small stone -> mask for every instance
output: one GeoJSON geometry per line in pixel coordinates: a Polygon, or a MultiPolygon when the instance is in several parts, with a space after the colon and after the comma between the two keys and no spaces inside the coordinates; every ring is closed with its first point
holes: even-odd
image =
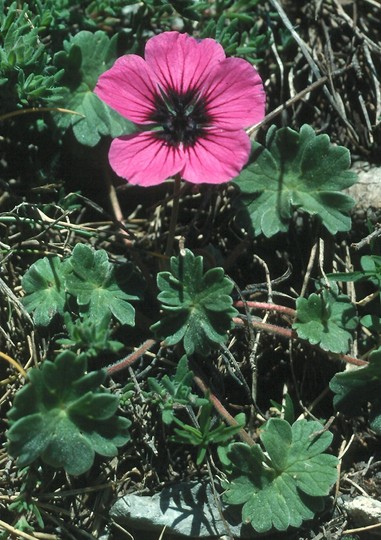
{"type": "MultiPolygon", "coordinates": [[[[135,530],[154,531],[161,532],[166,525],[166,534],[176,535],[180,538],[201,538],[205,539],[218,538],[227,534],[227,529],[218,509],[212,490],[208,483],[178,483],[165,488],[159,493],[149,496],[141,496],[134,494],[128,494],[118,500],[111,508],[110,515],[115,522],[123,526],[129,526],[135,530]]],[[[252,527],[241,523],[241,511],[240,507],[235,508],[222,506],[224,518],[228,524],[231,533],[237,538],[253,539],[258,536],[252,527]]]]}
{"type": "Polygon", "coordinates": [[[353,523],[358,527],[381,523],[381,502],[366,496],[358,496],[351,500],[343,502],[343,506],[353,523]]]}

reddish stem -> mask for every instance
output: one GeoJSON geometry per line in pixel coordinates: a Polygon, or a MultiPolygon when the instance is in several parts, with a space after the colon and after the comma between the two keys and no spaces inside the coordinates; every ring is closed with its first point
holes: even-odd
{"type": "Polygon", "coordinates": [[[286,314],[292,317],[296,317],[296,310],[285,306],[269,303],[264,302],[248,301],[245,302],[241,301],[236,301],[234,304],[235,307],[239,307],[241,308],[246,306],[250,308],[262,309],[263,310],[274,311],[286,314]]]}
{"type": "MultiPolygon", "coordinates": [[[[290,339],[294,339],[298,337],[295,332],[289,329],[285,328],[275,325],[261,322],[254,320],[250,321],[254,328],[265,330],[267,332],[281,336],[290,339]]],[[[245,321],[238,317],[234,317],[233,320],[234,323],[239,326],[245,326],[245,321]]]]}
{"type": "Polygon", "coordinates": [[[107,373],[109,377],[113,374],[129,367],[135,362],[153,346],[157,341],[153,339],[148,339],[135,351],[126,357],[107,367],[107,373]]]}
{"type": "MultiPolygon", "coordinates": [[[[265,323],[258,321],[252,320],[251,323],[254,328],[260,329],[272,334],[275,334],[288,339],[297,339],[300,341],[307,343],[312,347],[321,351],[323,351],[319,346],[315,346],[309,343],[308,340],[304,340],[298,337],[295,331],[275,325],[265,323]]],[[[329,356],[333,356],[345,362],[358,366],[364,366],[368,364],[368,362],[364,360],[353,357],[349,355],[341,354],[335,354],[328,351],[324,351],[329,356]]],[[[236,316],[233,321],[236,325],[241,326],[245,326],[245,321],[236,316]]]]}
{"type": "MultiPolygon", "coordinates": [[[[234,418],[226,409],[222,404],[218,398],[213,394],[207,385],[203,382],[201,378],[195,375],[193,378],[195,382],[205,395],[209,395],[208,396],[217,412],[222,416],[229,425],[234,427],[240,425],[234,418]]],[[[247,443],[249,446],[253,446],[256,444],[247,432],[242,428],[237,432],[243,442],[247,443]]]]}
{"type": "Polygon", "coordinates": [[[364,366],[368,365],[369,362],[364,360],[353,357],[349,355],[339,354],[338,357],[339,359],[351,364],[358,366],[364,366]]]}

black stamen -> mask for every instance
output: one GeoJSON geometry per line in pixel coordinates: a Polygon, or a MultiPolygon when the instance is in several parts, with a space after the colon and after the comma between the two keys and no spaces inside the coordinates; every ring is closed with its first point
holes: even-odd
{"type": "Polygon", "coordinates": [[[163,129],[156,132],[156,136],[165,141],[170,145],[175,146],[182,144],[185,146],[192,146],[200,136],[204,133],[205,129],[210,123],[211,119],[207,112],[205,100],[201,98],[196,90],[190,90],[185,93],[180,94],[170,89],[165,92],[160,89],[160,94],[156,94],[155,101],[156,110],[149,119],[163,129]]]}

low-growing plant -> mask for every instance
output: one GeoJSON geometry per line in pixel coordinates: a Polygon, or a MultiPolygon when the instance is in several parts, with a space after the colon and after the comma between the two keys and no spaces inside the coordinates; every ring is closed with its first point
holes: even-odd
{"type": "MultiPolygon", "coordinates": [[[[191,461],[201,474],[219,469],[225,505],[242,508],[242,523],[251,525],[257,534],[301,526],[321,511],[338,474],[332,435],[320,421],[295,420],[301,409],[294,363],[287,359],[291,349],[302,359],[312,349],[324,357],[358,365],[359,369],[335,374],[330,382],[335,410],[348,416],[365,414],[374,433],[381,434],[380,361],[379,339],[381,312],[375,309],[359,318],[354,304],[335,282],[365,282],[379,295],[381,258],[375,254],[362,256],[360,270],[330,273],[312,290],[294,280],[290,294],[275,290],[283,278],[273,280],[265,260],[266,282],[261,284],[251,267],[253,248],[273,250],[275,235],[288,232],[297,214],[307,215],[327,238],[350,231],[353,198],[342,192],[358,179],[350,169],[350,151],[305,123],[300,129],[269,127],[264,144],[250,141],[248,127],[266,125],[264,84],[253,63],[262,67],[273,43],[276,17],[260,0],[222,0],[216,3],[173,0],[112,1],[37,0],[22,4],[0,2],[0,87],[3,92],[0,120],[6,121],[4,140],[10,150],[0,162],[6,176],[0,185],[6,194],[19,191],[37,199],[33,215],[23,215],[22,204],[1,218],[1,228],[12,227],[12,233],[0,241],[0,248],[23,269],[21,299],[0,279],[1,290],[7,293],[6,318],[27,316],[35,337],[27,343],[35,364],[31,369],[0,350],[0,356],[26,380],[16,391],[7,418],[7,450],[19,472],[28,469],[29,478],[7,510],[15,516],[13,533],[45,528],[37,498],[32,498],[33,471],[81,475],[91,470],[97,455],[109,459],[133,442],[136,467],[144,467],[144,449],[136,448],[142,439],[156,457],[165,454],[173,468],[191,461]],[[97,155],[101,163],[108,139],[112,138],[108,162],[93,165],[106,187],[113,218],[98,227],[81,227],[85,203],[98,213],[100,202],[92,203],[84,196],[70,194],[65,184],[67,156],[97,155]],[[261,412],[257,401],[269,350],[274,364],[280,352],[293,377],[282,404],[278,404],[280,393],[259,398],[273,406],[261,412]],[[14,157],[26,132],[26,154],[34,144],[49,163],[47,170],[27,164],[24,172],[14,173],[14,157]],[[190,455],[172,461],[171,448],[156,449],[147,427],[159,421],[159,432],[190,455]],[[113,172],[127,181],[126,200],[136,206],[126,221],[111,184],[113,172]],[[166,179],[173,178],[173,205],[151,203],[153,197],[168,196],[166,179]],[[287,340],[287,348],[267,343],[261,352],[261,332],[287,340]],[[367,330],[358,358],[350,355],[360,325],[367,330]],[[30,190],[29,177],[35,169],[46,184],[41,190],[30,190]],[[131,226],[145,231],[126,240],[120,231],[131,226]],[[195,206],[201,202],[189,223],[180,205],[195,206]],[[66,208],[60,215],[49,216],[57,209],[54,197],[66,208]],[[30,242],[22,242],[21,229],[30,231],[30,242]],[[155,186],[147,204],[144,188],[155,186]],[[236,224],[245,241],[236,243],[236,224]],[[212,455],[214,467],[204,466],[212,455]],[[131,377],[122,380],[127,367],[131,377]],[[256,299],[266,293],[266,303],[256,299]],[[23,117],[23,131],[16,122],[23,117]],[[51,142],[47,152],[42,140],[51,142]],[[248,278],[256,285],[246,288],[248,278]],[[69,227],[72,215],[78,222],[69,227]],[[50,241],[38,244],[43,235],[50,241]]],[[[80,168],[76,162],[70,178],[77,190],[82,189],[80,168]]],[[[291,31],[277,28],[284,49],[290,48],[291,31]]],[[[9,336],[6,347],[22,341],[9,336]]],[[[162,470],[152,475],[162,482],[162,470]]]]}
{"type": "Polygon", "coordinates": [[[203,272],[203,257],[195,256],[190,250],[186,249],[184,254],[171,258],[171,272],[160,272],[157,277],[157,283],[160,290],[158,299],[162,304],[165,316],[151,327],[156,336],[164,338],[167,346],[174,345],[181,341],[188,356],[196,352],[206,356],[214,348],[226,340],[228,331],[232,328],[232,318],[237,314],[237,310],[232,306],[233,301],[230,295],[234,284],[226,277],[223,269],[217,267],[203,272]]]}
{"type": "Polygon", "coordinates": [[[60,354],[54,362],[45,359],[40,368],[32,368],[28,374],[28,382],[16,395],[12,408],[8,414],[9,423],[8,438],[8,450],[10,455],[17,458],[18,467],[24,467],[40,459],[47,465],[57,468],[64,468],[67,473],[75,475],[83,474],[91,468],[96,453],[108,457],[115,456],[119,447],[131,440],[128,429],[131,423],[128,419],[117,416],[118,398],[101,386],[106,377],[106,370],[100,370],[87,373],[87,359],[85,355],[78,356],[68,351],[60,354]]]}
{"type": "Polygon", "coordinates": [[[179,361],[174,375],[170,377],[166,374],[161,378],[148,377],[147,382],[150,391],[146,393],[147,397],[154,403],[158,405],[161,411],[163,423],[169,425],[174,421],[175,414],[178,407],[199,407],[209,404],[208,400],[200,397],[192,392],[193,380],[193,373],[189,368],[187,357],[184,355],[179,361]]]}
{"type": "Polygon", "coordinates": [[[303,521],[313,518],[316,512],[324,508],[324,499],[337,479],[337,457],[324,453],[332,441],[332,436],[318,421],[297,420],[292,426],[285,420],[272,418],[262,427],[260,435],[265,451],[257,444],[252,446],[242,443],[232,443],[227,450],[228,466],[228,480],[223,483],[225,489],[224,498],[231,505],[242,505],[242,522],[251,524],[258,533],[264,533],[274,529],[281,531],[292,527],[300,527],[303,521]]]}
{"type": "Polygon", "coordinates": [[[178,443],[191,445],[197,448],[196,464],[201,465],[205,459],[208,448],[212,444],[224,445],[236,434],[241,430],[245,423],[245,415],[241,414],[236,417],[236,425],[228,426],[218,420],[216,426],[213,425],[213,419],[212,414],[213,406],[211,402],[200,406],[200,412],[197,418],[197,425],[193,425],[187,424],[182,421],[175,415],[172,420],[180,427],[174,428],[174,434],[171,438],[171,440],[178,443]]]}
{"type": "Polygon", "coordinates": [[[65,346],[77,347],[91,355],[101,351],[111,350],[115,352],[121,348],[120,342],[111,339],[111,319],[113,318],[123,324],[135,326],[135,310],[129,301],[141,299],[142,289],[142,282],[130,264],[118,265],[111,263],[105,250],[96,250],[85,244],[77,244],[68,258],[62,260],[57,256],[42,258],[35,262],[23,276],[22,283],[25,293],[23,303],[27,311],[32,314],[36,325],[45,327],[50,325],[56,316],[63,318],[68,334],[68,338],[61,338],[56,341],[65,346]]]}
{"type": "Polygon", "coordinates": [[[295,211],[304,212],[316,217],[331,234],[350,230],[351,222],[348,212],[354,205],[353,199],[341,191],[356,183],[357,177],[355,173],[348,170],[350,165],[350,154],[348,149],[331,144],[328,135],[316,135],[312,127],[306,124],[297,132],[289,128],[276,129],[273,125],[267,132],[265,147],[255,142],[253,146],[252,161],[234,181],[241,193],[236,202],[237,220],[256,235],[263,234],[268,238],[278,233],[287,231],[295,211]]]}
{"type": "Polygon", "coordinates": [[[298,298],[296,302],[297,314],[293,327],[296,331],[299,338],[307,339],[313,345],[318,344],[324,350],[330,351],[334,353],[347,353],[353,338],[353,331],[357,328],[358,320],[355,307],[346,295],[339,293],[333,283],[331,288],[323,288],[319,293],[313,293],[307,298],[298,298]]]}

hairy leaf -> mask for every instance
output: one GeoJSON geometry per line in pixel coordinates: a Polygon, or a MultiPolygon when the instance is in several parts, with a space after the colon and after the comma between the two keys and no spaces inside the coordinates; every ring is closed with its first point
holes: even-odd
{"type": "Polygon", "coordinates": [[[76,297],[78,304],[84,307],[93,320],[100,322],[104,316],[110,313],[123,324],[134,325],[134,317],[135,311],[129,300],[139,299],[141,286],[132,271],[132,267],[125,265],[116,269],[109,261],[105,250],[93,250],[90,246],[83,244],[77,244],[74,249],[70,258],[69,263],[73,271],[68,277],[66,281],[68,292],[76,297]]]}
{"type": "Polygon", "coordinates": [[[65,279],[69,269],[67,263],[62,261],[56,256],[49,258],[45,257],[34,263],[22,278],[22,285],[27,295],[22,300],[25,307],[28,312],[33,314],[34,321],[36,325],[47,326],[56,314],[63,315],[66,300],[65,293],[65,279]]]}
{"type": "Polygon", "coordinates": [[[115,415],[118,405],[118,398],[100,386],[106,377],[105,371],[86,373],[87,363],[85,356],[77,356],[71,352],[64,352],[59,355],[54,363],[45,359],[40,369],[34,367],[28,372],[29,382],[16,394],[13,406],[8,414],[10,427],[7,433],[9,454],[18,459],[17,463],[21,468],[40,458],[44,462],[56,468],[64,468],[67,473],[77,475],[86,472],[93,464],[95,453],[109,457],[115,456],[118,448],[129,441],[129,420],[115,415]]]}
{"type": "Polygon", "coordinates": [[[185,256],[171,257],[171,272],[159,272],[157,280],[158,286],[161,291],[157,297],[162,304],[165,315],[162,320],[150,327],[160,338],[164,338],[167,345],[173,345],[183,340],[184,348],[187,355],[197,352],[204,355],[208,354],[211,349],[226,340],[228,331],[232,328],[232,318],[236,315],[237,311],[232,305],[231,293],[233,286],[232,282],[226,277],[222,268],[215,268],[208,270],[204,275],[203,268],[203,260],[201,256],[195,257],[190,250],[185,250],[185,256]]]}
{"type": "Polygon", "coordinates": [[[243,504],[242,517],[244,523],[250,523],[257,532],[263,533],[272,529],[285,530],[290,526],[299,527],[303,521],[313,518],[314,514],[323,508],[323,497],[328,495],[330,488],[337,478],[337,458],[323,453],[332,440],[332,434],[323,431],[320,422],[301,420],[290,426],[287,421],[280,419],[271,419],[266,424],[260,436],[266,451],[266,455],[258,445],[250,446],[243,443],[234,443],[230,445],[227,455],[230,460],[228,470],[228,481],[224,483],[225,492],[224,497],[227,503],[234,505],[243,504]]]}
{"type": "Polygon", "coordinates": [[[327,135],[317,135],[309,125],[303,125],[299,133],[289,128],[282,128],[278,130],[274,126],[268,130],[265,148],[256,142],[254,146],[254,160],[234,181],[242,193],[237,201],[239,213],[238,218],[243,225],[251,227],[255,235],[262,233],[268,237],[287,230],[295,209],[317,217],[332,234],[350,229],[351,221],[347,213],[355,202],[341,191],[356,182],[357,176],[348,169],[350,165],[350,154],[346,148],[332,145],[327,135]]]}
{"type": "Polygon", "coordinates": [[[62,93],[62,102],[58,104],[79,114],[76,115],[60,114],[55,115],[56,122],[59,127],[66,129],[71,125],[76,139],[84,145],[95,146],[99,141],[101,137],[107,135],[115,137],[135,131],[134,125],[107,106],[92,92],[99,76],[110,67],[117,57],[117,35],[110,39],[105,32],[99,31],[92,33],[88,31],[81,31],[69,41],[64,42],[64,51],[57,53],[54,59],[55,64],[66,71],[62,82],[64,86],[62,93]]]}
{"type": "Polygon", "coordinates": [[[312,344],[318,344],[322,349],[336,353],[347,353],[352,339],[351,331],[355,329],[358,323],[358,319],[355,307],[346,295],[338,294],[336,289],[323,289],[319,294],[313,293],[307,298],[298,298],[296,302],[297,312],[297,320],[292,326],[297,332],[298,337],[308,340],[312,344]]]}

